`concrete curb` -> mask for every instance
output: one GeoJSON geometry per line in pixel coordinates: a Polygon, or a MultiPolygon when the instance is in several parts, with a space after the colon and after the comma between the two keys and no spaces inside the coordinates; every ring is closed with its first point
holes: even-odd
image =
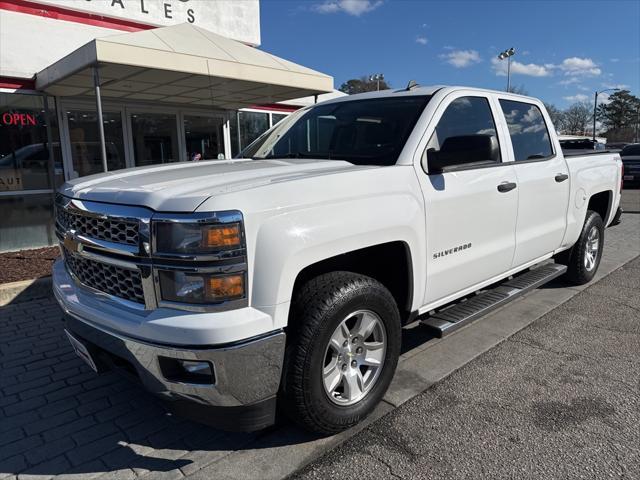
{"type": "Polygon", "coordinates": [[[5,306],[11,304],[19,303],[45,297],[51,295],[52,282],[50,276],[23,281],[7,283],[0,285],[0,306],[5,306]]]}

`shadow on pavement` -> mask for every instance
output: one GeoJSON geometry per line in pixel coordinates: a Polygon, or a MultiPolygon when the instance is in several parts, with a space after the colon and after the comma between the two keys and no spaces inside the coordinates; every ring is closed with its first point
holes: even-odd
{"type": "Polygon", "coordinates": [[[99,474],[131,469],[138,475],[179,469],[187,476],[237,450],[270,448],[308,442],[319,438],[284,422],[283,435],[273,433],[282,429],[282,424],[256,433],[236,433],[224,432],[171,415],[162,402],[134,383],[114,372],[96,376],[73,352],[63,332],[62,314],[52,297],[25,302],[17,302],[0,308],[0,421],[0,478],[13,474],[55,475],[65,473],[99,474]]]}

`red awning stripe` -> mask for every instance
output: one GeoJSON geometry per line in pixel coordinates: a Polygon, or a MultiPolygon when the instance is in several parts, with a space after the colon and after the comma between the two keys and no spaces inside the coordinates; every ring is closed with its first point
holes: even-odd
{"type": "Polygon", "coordinates": [[[4,77],[0,76],[0,88],[13,89],[22,89],[35,90],[35,81],[31,79],[24,79],[9,77],[4,77]]]}
{"type": "Polygon", "coordinates": [[[273,103],[274,104],[251,105],[253,106],[247,107],[251,109],[262,110],[276,111],[287,112],[293,112],[298,110],[303,107],[290,105],[273,103]]]}
{"type": "Polygon", "coordinates": [[[107,28],[132,32],[151,29],[156,27],[124,19],[117,19],[105,16],[92,14],[85,12],[76,11],[66,8],[57,6],[40,4],[25,0],[0,0],[0,10],[4,10],[60,20],[107,28]]]}

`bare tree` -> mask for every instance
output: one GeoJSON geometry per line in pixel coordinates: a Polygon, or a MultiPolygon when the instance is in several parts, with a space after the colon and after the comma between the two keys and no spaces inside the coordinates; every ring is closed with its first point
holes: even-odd
{"type": "Polygon", "coordinates": [[[529,94],[524,85],[522,84],[517,86],[515,85],[511,85],[508,91],[510,93],[512,93],[520,95],[528,96],[529,94]]]}
{"type": "Polygon", "coordinates": [[[575,103],[566,109],[563,116],[564,118],[564,122],[563,129],[566,134],[584,135],[593,117],[591,104],[583,103],[575,103]]]}
{"type": "Polygon", "coordinates": [[[560,110],[554,105],[545,103],[545,106],[555,128],[557,133],[564,132],[566,128],[565,123],[565,112],[560,110]]]}

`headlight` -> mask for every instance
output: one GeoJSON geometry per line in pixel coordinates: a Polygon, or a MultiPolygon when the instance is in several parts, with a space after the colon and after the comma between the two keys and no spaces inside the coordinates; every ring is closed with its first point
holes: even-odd
{"type": "Polygon", "coordinates": [[[194,304],[212,304],[237,299],[244,297],[245,287],[245,278],[243,273],[226,275],[203,273],[190,273],[178,271],[166,271],[160,270],[158,274],[162,299],[167,301],[194,304]]]}
{"type": "Polygon", "coordinates": [[[155,251],[162,254],[206,254],[224,250],[228,250],[240,248],[242,244],[241,228],[239,223],[221,224],[187,223],[179,222],[156,222],[155,227],[156,244],[155,251]]]}

